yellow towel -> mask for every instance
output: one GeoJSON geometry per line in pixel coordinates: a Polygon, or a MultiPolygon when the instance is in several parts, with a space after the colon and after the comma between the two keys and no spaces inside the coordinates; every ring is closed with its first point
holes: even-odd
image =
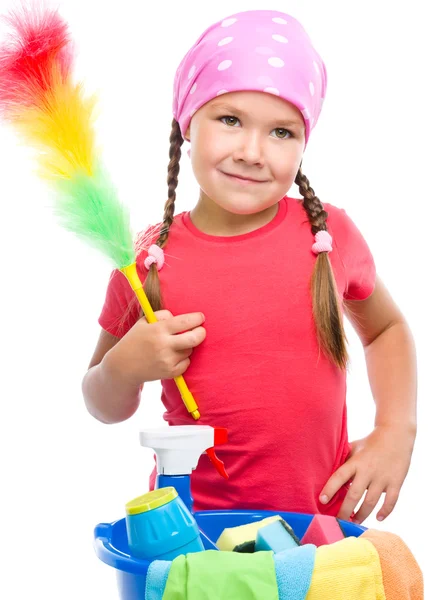
{"type": "Polygon", "coordinates": [[[413,555],[401,538],[394,534],[373,529],[369,529],[361,536],[371,542],[375,547],[379,555],[383,578],[386,600],[424,600],[424,588],[423,575],[420,568],[413,555]]]}
{"type": "Polygon", "coordinates": [[[384,591],[382,573],[379,557],[374,545],[369,540],[360,538],[349,537],[332,544],[318,547],[316,551],[315,562],[311,584],[305,600],[359,600],[387,600],[384,591]]]}

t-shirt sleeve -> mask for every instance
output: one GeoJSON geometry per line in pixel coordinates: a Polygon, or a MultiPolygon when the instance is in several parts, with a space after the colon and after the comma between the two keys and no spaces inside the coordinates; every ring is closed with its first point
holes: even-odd
{"type": "Polygon", "coordinates": [[[140,305],[131,287],[124,274],[120,270],[116,269],[111,272],[101,313],[98,320],[101,327],[113,335],[120,338],[124,336],[138,320],[140,312],[140,305]]]}
{"type": "Polygon", "coordinates": [[[364,300],[372,294],[376,281],[376,269],[373,256],[365,239],[356,225],[344,209],[334,207],[330,205],[325,207],[329,215],[327,219],[328,229],[333,238],[333,246],[337,248],[345,272],[346,282],[343,296],[345,300],[364,300]]]}

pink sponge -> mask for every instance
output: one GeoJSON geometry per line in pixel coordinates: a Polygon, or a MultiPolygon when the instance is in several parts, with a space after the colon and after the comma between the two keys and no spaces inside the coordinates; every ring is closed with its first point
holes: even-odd
{"type": "Polygon", "coordinates": [[[315,514],[301,541],[301,545],[308,544],[313,544],[317,547],[339,541],[345,537],[344,534],[336,517],[327,515],[315,514]]]}

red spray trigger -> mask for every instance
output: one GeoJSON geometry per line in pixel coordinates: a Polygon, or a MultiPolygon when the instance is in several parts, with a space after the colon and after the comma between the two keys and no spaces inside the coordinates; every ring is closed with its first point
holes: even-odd
{"type": "MultiPolygon", "coordinates": [[[[217,457],[215,451],[214,447],[212,447],[205,450],[210,460],[215,467],[219,474],[226,479],[230,478],[229,477],[225,469],[224,463],[217,457]]],[[[226,443],[228,440],[228,430],[225,428],[214,428],[214,446],[218,445],[226,443]]]]}
{"type": "Polygon", "coordinates": [[[226,479],[230,478],[229,477],[225,469],[224,463],[216,456],[214,448],[210,448],[206,450],[206,452],[210,460],[213,464],[220,475],[226,479]]]}

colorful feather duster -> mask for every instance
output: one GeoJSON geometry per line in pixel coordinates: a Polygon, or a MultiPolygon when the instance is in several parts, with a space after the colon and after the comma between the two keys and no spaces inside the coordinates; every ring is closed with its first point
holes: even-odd
{"type": "MultiPolygon", "coordinates": [[[[124,273],[136,295],[148,321],[152,323],[157,321],[137,273],[135,261],[141,237],[133,241],[128,210],[121,202],[97,151],[93,126],[96,104],[96,97],[85,98],[82,84],[74,83],[72,73],[74,52],[67,25],[57,12],[36,4],[29,6],[22,4],[20,8],[13,10],[4,18],[13,30],[8,40],[0,48],[0,116],[12,126],[28,144],[37,151],[38,173],[48,181],[54,193],[54,213],[62,226],[100,251],[111,260],[114,266],[124,273]]],[[[182,376],[174,378],[185,405],[195,420],[199,418],[198,407],[182,376]]]]}

